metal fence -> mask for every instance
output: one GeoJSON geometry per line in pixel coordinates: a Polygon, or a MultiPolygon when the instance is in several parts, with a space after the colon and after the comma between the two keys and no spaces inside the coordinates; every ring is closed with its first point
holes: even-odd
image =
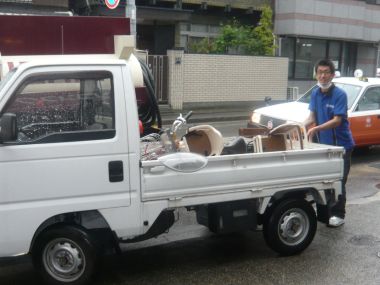
{"type": "Polygon", "coordinates": [[[148,65],[152,72],[154,78],[155,84],[155,93],[157,100],[159,104],[168,104],[168,56],[164,55],[148,55],[148,65]]]}

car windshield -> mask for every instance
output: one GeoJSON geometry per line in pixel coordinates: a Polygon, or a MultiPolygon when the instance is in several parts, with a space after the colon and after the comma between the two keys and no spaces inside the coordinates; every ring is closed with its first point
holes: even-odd
{"type": "MultiPolygon", "coordinates": [[[[348,105],[348,109],[350,109],[360,92],[362,88],[361,86],[351,84],[334,82],[334,84],[344,90],[347,94],[348,105]]],[[[309,103],[310,101],[312,91],[316,88],[318,87],[315,85],[309,90],[299,99],[298,98],[298,102],[309,103]]]]}
{"type": "Polygon", "coordinates": [[[15,72],[16,72],[17,68],[15,68],[13,69],[6,74],[4,78],[0,81],[0,92],[2,89],[12,76],[15,72]]]}

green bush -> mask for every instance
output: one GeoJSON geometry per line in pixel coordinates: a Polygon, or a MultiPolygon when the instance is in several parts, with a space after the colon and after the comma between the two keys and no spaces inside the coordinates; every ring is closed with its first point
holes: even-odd
{"type": "Polygon", "coordinates": [[[219,34],[215,39],[209,38],[205,38],[198,42],[191,43],[189,47],[189,51],[200,53],[238,54],[251,55],[274,55],[274,50],[275,50],[272,17],[273,13],[269,6],[265,6],[263,9],[259,24],[259,25],[255,27],[250,25],[243,25],[235,19],[228,23],[221,25],[221,29],[219,34]]]}

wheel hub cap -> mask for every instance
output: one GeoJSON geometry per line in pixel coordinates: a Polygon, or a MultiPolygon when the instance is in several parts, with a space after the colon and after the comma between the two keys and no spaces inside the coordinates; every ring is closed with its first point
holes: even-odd
{"type": "Polygon", "coordinates": [[[79,278],[82,274],[84,270],[85,262],[83,255],[79,248],[73,242],[60,240],[62,241],[54,241],[49,244],[45,249],[44,254],[44,263],[50,275],[52,275],[55,279],[60,280],[69,281],[73,281],[79,278]]]}
{"type": "Polygon", "coordinates": [[[282,216],[281,223],[279,226],[279,235],[283,242],[289,245],[294,245],[299,243],[303,241],[307,234],[309,225],[306,215],[301,212],[293,211],[288,211],[282,216]]]}

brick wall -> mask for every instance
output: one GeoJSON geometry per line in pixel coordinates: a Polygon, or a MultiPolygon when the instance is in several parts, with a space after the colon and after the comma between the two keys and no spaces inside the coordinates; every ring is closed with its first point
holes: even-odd
{"type": "Polygon", "coordinates": [[[169,63],[169,103],[173,109],[182,109],[184,105],[188,104],[213,105],[227,105],[231,104],[263,101],[266,96],[272,97],[272,100],[286,100],[286,96],[288,80],[288,58],[278,57],[266,57],[223,55],[185,54],[181,51],[168,51],[169,63]]]}

